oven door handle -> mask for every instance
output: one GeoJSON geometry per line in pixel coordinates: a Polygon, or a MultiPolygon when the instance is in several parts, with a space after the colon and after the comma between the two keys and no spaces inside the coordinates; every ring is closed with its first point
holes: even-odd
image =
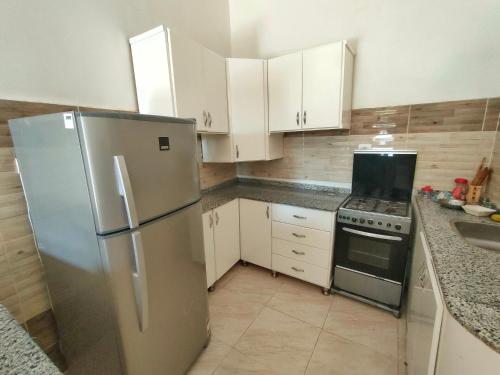
{"type": "Polygon", "coordinates": [[[345,227],[343,227],[342,230],[351,233],[366,237],[374,238],[379,239],[391,241],[401,241],[404,240],[400,237],[396,236],[392,236],[379,234],[362,231],[345,227]]]}

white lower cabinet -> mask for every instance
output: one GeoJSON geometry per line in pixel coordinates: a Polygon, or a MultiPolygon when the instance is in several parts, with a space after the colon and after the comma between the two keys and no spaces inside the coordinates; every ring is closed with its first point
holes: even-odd
{"type": "Polygon", "coordinates": [[[432,256],[423,231],[422,223],[418,210],[415,210],[417,219],[413,252],[411,274],[408,291],[406,356],[408,375],[451,375],[472,374],[491,375],[499,373],[500,365],[500,356],[493,350],[463,327],[445,308],[432,260],[432,256]]]}
{"type": "Polygon", "coordinates": [[[241,259],[248,262],[270,269],[271,265],[271,205],[270,203],[244,199],[240,199],[240,231],[241,259]]]}
{"type": "Polygon", "coordinates": [[[239,203],[237,198],[213,210],[214,214],[214,235],[215,253],[216,275],[217,279],[223,276],[234,264],[240,260],[240,242],[239,219],[239,203]]]}
{"type": "Polygon", "coordinates": [[[202,214],[204,242],[205,263],[206,269],[207,287],[211,287],[215,283],[216,279],[215,262],[215,247],[214,240],[213,217],[213,211],[211,210],[202,214]]]}
{"type": "Polygon", "coordinates": [[[207,278],[207,286],[210,287],[232,267],[240,258],[240,242],[239,219],[239,203],[237,198],[227,203],[203,214],[204,247],[205,251],[205,259],[207,278]]]}
{"type": "Polygon", "coordinates": [[[332,279],[331,272],[332,268],[335,219],[335,213],[326,211],[303,208],[289,205],[272,204],[272,270],[321,286],[325,292],[330,288],[332,279]]]}
{"type": "Polygon", "coordinates": [[[240,259],[253,264],[321,286],[325,292],[330,288],[332,279],[331,272],[332,268],[335,213],[331,212],[239,198],[203,214],[203,224],[207,273],[207,285],[210,287],[240,259]]]}

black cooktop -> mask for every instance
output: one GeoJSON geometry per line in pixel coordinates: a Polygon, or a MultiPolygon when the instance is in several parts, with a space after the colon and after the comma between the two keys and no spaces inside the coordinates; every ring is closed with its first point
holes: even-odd
{"type": "Polygon", "coordinates": [[[400,201],[391,201],[374,198],[358,197],[352,197],[345,203],[343,207],[347,209],[369,212],[378,213],[387,215],[402,216],[407,216],[408,214],[409,203],[400,201]]]}

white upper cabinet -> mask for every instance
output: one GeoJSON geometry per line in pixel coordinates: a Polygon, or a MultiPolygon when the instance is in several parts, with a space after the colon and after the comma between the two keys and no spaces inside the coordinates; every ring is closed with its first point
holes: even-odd
{"type": "Polygon", "coordinates": [[[266,148],[265,139],[267,136],[265,107],[266,95],[264,61],[251,59],[227,59],[227,67],[229,102],[229,112],[231,127],[231,132],[234,137],[236,160],[264,160],[266,156],[266,148]]]}
{"type": "Polygon", "coordinates": [[[172,71],[171,74],[173,82],[176,102],[176,111],[175,116],[186,118],[195,118],[197,123],[197,130],[201,131],[205,125],[205,117],[203,114],[205,107],[203,87],[204,87],[203,76],[203,64],[202,60],[203,54],[203,50],[201,46],[192,40],[183,36],[169,32],[168,37],[170,42],[171,60],[172,71]]]}
{"type": "Polygon", "coordinates": [[[305,50],[303,53],[303,119],[302,117],[303,128],[314,128],[331,127],[332,123],[332,119],[338,118],[340,111],[341,100],[342,68],[342,43],[336,43],[305,50]]]}
{"type": "Polygon", "coordinates": [[[205,129],[198,128],[200,131],[204,131],[218,133],[227,133],[229,129],[228,124],[227,91],[226,93],[226,71],[225,60],[226,59],[203,47],[203,85],[205,108],[207,120],[205,129]]]}
{"type": "Polygon", "coordinates": [[[268,60],[268,79],[269,101],[269,124],[271,132],[290,131],[301,130],[302,98],[302,52],[299,52],[274,58],[268,60]]]}
{"type": "Polygon", "coordinates": [[[271,132],[294,131],[299,131],[321,129],[341,129],[350,127],[350,120],[353,62],[353,55],[345,41],[341,41],[309,49],[296,53],[275,58],[269,60],[269,126],[271,132]]]}
{"type": "Polygon", "coordinates": [[[265,60],[231,58],[226,60],[227,78],[227,88],[229,115],[229,136],[221,135],[202,135],[203,162],[231,162],[265,160],[269,160],[283,157],[283,134],[269,134],[268,128],[267,109],[268,100],[267,95],[267,64],[265,60]]]}
{"type": "Polygon", "coordinates": [[[172,116],[196,119],[198,132],[218,133],[223,134],[228,132],[225,59],[192,40],[160,26],[130,39],[139,107],[139,113],[172,116]]]}
{"type": "Polygon", "coordinates": [[[175,101],[173,96],[172,83],[170,78],[169,63],[169,56],[167,36],[160,27],[130,39],[131,48],[139,109],[140,113],[153,114],[168,116],[172,116],[175,112],[175,101]]]}

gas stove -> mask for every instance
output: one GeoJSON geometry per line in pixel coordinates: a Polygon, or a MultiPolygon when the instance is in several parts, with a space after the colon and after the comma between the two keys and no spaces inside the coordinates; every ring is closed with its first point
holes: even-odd
{"type": "Polygon", "coordinates": [[[337,292],[388,310],[399,316],[404,287],[411,238],[412,218],[410,205],[416,160],[416,151],[376,150],[358,150],[354,152],[352,187],[351,195],[338,210],[335,240],[333,289],[337,292]]]}
{"type": "Polygon", "coordinates": [[[354,197],[349,198],[341,207],[338,212],[338,222],[344,223],[348,223],[375,229],[383,230],[391,232],[410,234],[411,226],[411,215],[409,202],[395,201],[391,201],[374,198],[362,197],[354,197]]]}

